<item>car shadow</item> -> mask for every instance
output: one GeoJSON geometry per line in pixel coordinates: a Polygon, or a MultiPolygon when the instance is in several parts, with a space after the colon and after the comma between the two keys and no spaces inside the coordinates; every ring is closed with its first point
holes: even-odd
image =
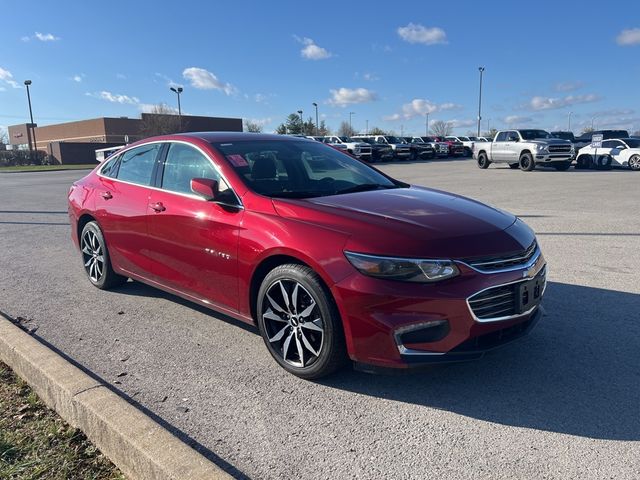
{"type": "Polygon", "coordinates": [[[488,422],[599,439],[640,441],[640,295],[569,284],[550,282],[545,297],[545,316],[527,338],[489,354],[477,362],[434,367],[407,375],[376,375],[344,371],[321,382],[326,386],[381,398],[449,411],[488,422]]]}
{"type": "MultiPolygon", "coordinates": [[[[636,294],[562,283],[549,282],[544,302],[545,315],[530,335],[513,344],[489,353],[483,359],[473,362],[434,366],[416,370],[401,370],[393,374],[372,374],[346,369],[318,382],[324,386],[365,395],[449,411],[488,422],[600,439],[640,441],[640,307],[640,294],[636,294]]],[[[123,294],[170,299],[201,312],[217,320],[221,320],[257,334],[255,327],[138,282],[130,282],[116,290],[123,294]]]]}

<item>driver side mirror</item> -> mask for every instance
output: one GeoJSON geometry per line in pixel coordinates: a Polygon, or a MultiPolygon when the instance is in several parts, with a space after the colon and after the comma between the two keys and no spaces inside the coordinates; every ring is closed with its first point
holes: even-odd
{"type": "Polygon", "coordinates": [[[191,190],[196,194],[200,196],[209,201],[214,200],[218,197],[219,193],[219,186],[218,181],[212,179],[202,178],[193,178],[190,182],[191,190]]]}

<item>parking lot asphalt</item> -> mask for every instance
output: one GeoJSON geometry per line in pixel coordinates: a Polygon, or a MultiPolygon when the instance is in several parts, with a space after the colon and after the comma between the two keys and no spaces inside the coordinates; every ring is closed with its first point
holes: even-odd
{"type": "Polygon", "coordinates": [[[628,171],[536,171],[529,173],[494,166],[480,171],[471,159],[385,164],[379,168],[400,179],[469,196],[519,215],[535,230],[549,266],[544,318],[528,337],[472,363],[436,367],[406,375],[374,375],[348,370],[316,383],[298,379],[282,370],[271,358],[256,330],[147,286],[133,282],[107,293],[90,286],[70,239],[65,197],[69,186],[82,172],[17,173],[0,175],[0,310],[21,320],[34,334],[80,363],[238,477],[263,478],[506,478],[638,479],[640,475],[640,217],[638,207],[640,174],[628,171]]]}

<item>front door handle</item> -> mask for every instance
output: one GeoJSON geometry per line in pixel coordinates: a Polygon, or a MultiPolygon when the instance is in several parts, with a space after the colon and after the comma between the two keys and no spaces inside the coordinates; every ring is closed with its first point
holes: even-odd
{"type": "Polygon", "coordinates": [[[104,192],[101,195],[103,199],[108,200],[113,198],[113,195],[108,191],[104,192]]]}
{"type": "Polygon", "coordinates": [[[165,211],[166,209],[162,203],[163,202],[155,202],[157,203],[149,204],[149,207],[153,209],[157,213],[165,211]]]}

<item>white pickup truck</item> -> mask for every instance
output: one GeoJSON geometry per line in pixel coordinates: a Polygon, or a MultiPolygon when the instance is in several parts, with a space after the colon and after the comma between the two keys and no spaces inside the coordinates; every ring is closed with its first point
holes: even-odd
{"type": "Polygon", "coordinates": [[[346,136],[325,136],[323,142],[334,145],[342,145],[346,146],[347,152],[357,157],[367,161],[371,161],[372,153],[372,149],[369,144],[346,136]]]}
{"type": "Polygon", "coordinates": [[[573,145],[569,141],[555,138],[549,133],[543,130],[533,129],[522,129],[518,130],[504,130],[497,133],[493,142],[474,142],[473,156],[476,160],[479,168],[486,169],[492,163],[507,163],[512,169],[519,168],[524,171],[533,171],[537,165],[549,166],[561,171],[570,168],[574,154],[573,145]]]}

